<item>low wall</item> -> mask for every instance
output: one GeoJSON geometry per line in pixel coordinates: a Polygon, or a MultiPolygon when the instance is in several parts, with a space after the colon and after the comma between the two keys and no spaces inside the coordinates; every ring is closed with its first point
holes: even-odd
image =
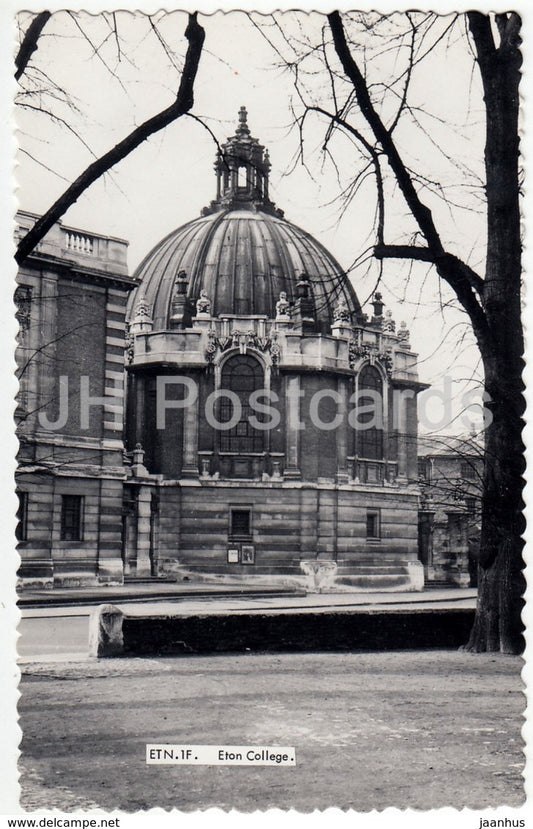
{"type": "MultiPolygon", "coordinates": [[[[254,612],[158,617],[124,617],[122,621],[122,655],[184,655],[229,652],[260,651],[381,650],[407,649],[457,648],[466,643],[473,623],[474,609],[456,609],[354,612],[319,611],[315,612],[275,613],[254,612]]],[[[119,655],[115,653],[93,653],[94,656],[119,655]]]]}

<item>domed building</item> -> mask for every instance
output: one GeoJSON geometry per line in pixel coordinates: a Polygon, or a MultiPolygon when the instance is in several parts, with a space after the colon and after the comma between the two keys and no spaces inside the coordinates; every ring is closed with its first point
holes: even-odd
{"type": "Polygon", "coordinates": [[[146,256],[134,276],[137,287],[129,297],[126,354],[126,449],[132,461],[131,473],[124,485],[123,560],[125,573],[246,579],[324,579],[358,587],[421,588],[423,581],[417,555],[417,442],[416,393],[421,389],[407,329],[397,327],[376,293],[371,319],[364,315],[350,280],[332,255],[312,236],[287,220],[269,197],[270,160],[264,148],[249,132],[246,110],[241,108],[237,130],[219,150],[215,163],[216,197],[199,217],[171,233],[146,256]]]}
{"type": "MultiPolygon", "coordinates": [[[[200,217],[174,231],[148,254],[132,279],[126,266],[127,242],[57,223],[19,269],[17,292],[19,389],[17,413],[20,446],[18,471],[20,579],[23,585],[45,587],[87,584],[115,584],[145,578],[212,579],[357,588],[417,589],[423,586],[422,564],[417,559],[418,476],[416,394],[422,387],[404,323],[398,328],[376,293],[371,317],[364,314],[346,273],[320,242],[284,218],[269,196],[270,161],[264,147],[251,136],[243,107],[236,132],[221,148],[215,161],[216,196],[200,217]]],[[[25,235],[38,216],[19,210],[16,233],[25,235]]]]}

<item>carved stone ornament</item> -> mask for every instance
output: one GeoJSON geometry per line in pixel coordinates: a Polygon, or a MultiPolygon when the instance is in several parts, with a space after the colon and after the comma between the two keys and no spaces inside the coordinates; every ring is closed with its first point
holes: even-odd
{"type": "Polygon", "coordinates": [[[371,350],[369,346],[363,345],[358,340],[351,340],[349,343],[349,364],[352,370],[359,361],[370,356],[371,350]]]}
{"type": "Polygon", "coordinates": [[[407,329],[405,321],[400,322],[400,327],[397,333],[398,338],[401,342],[406,343],[409,341],[410,335],[410,331],[407,329]]]}
{"type": "Polygon", "coordinates": [[[181,269],[178,272],[175,278],[173,290],[174,295],[182,295],[186,294],[187,290],[188,280],[187,274],[185,270],[181,269]]]}
{"type": "Polygon", "coordinates": [[[30,326],[31,315],[32,289],[30,286],[20,285],[16,288],[14,295],[14,301],[17,309],[15,315],[20,327],[20,335],[23,336],[30,326]]]}
{"type": "Polygon", "coordinates": [[[148,303],[144,294],[142,294],[139,298],[135,306],[134,317],[134,322],[147,322],[152,320],[151,311],[151,307],[149,303],[148,303]]]}
{"type": "Polygon", "coordinates": [[[209,316],[211,311],[211,301],[205,289],[200,290],[200,296],[196,303],[196,309],[197,315],[209,316]]]}
{"type": "Polygon", "coordinates": [[[393,361],[392,354],[388,352],[381,352],[376,355],[378,361],[382,366],[385,370],[388,377],[390,378],[392,373],[393,367],[393,361]]]}
{"type": "Polygon", "coordinates": [[[134,337],[131,331],[129,323],[126,323],[125,334],[125,351],[127,363],[130,364],[133,362],[134,354],[134,337]]]}
{"type": "Polygon", "coordinates": [[[396,324],[392,317],[392,311],[388,309],[385,315],[385,319],[383,325],[383,330],[388,333],[395,333],[396,324]]]}
{"type": "Polygon", "coordinates": [[[287,293],[284,291],[282,291],[279,296],[279,300],[276,304],[276,319],[285,319],[290,318],[290,304],[287,299],[287,293]]]}
{"type": "Polygon", "coordinates": [[[261,337],[252,331],[240,331],[236,329],[232,331],[230,336],[217,336],[215,329],[210,329],[208,333],[208,341],[205,350],[205,357],[208,363],[213,363],[215,359],[217,352],[223,352],[232,347],[239,348],[240,354],[246,354],[248,348],[254,348],[264,353],[269,351],[274,364],[279,361],[280,350],[279,346],[275,340],[267,337],[261,337]]]}
{"type": "Polygon", "coordinates": [[[349,310],[345,299],[341,296],[337,302],[334,308],[333,313],[333,317],[335,322],[340,322],[349,324],[351,320],[349,310]]]}
{"type": "Polygon", "coordinates": [[[356,340],[351,340],[349,344],[349,364],[351,369],[355,369],[360,361],[364,360],[368,360],[372,366],[377,362],[381,365],[390,379],[393,368],[393,358],[391,352],[379,352],[371,346],[362,344],[356,340]]]}

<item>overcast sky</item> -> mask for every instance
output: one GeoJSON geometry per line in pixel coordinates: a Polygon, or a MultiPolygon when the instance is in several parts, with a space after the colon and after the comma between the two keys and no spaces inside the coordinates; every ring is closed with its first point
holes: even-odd
{"type": "MultiPolygon", "coordinates": [[[[286,13],[277,16],[278,29],[266,18],[256,18],[257,29],[241,11],[200,16],[207,35],[195,89],[194,113],[206,122],[221,142],[234,132],[240,105],[248,107],[250,132],[269,148],[272,163],[271,196],[289,220],[308,230],[325,245],[348,272],[362,303],[370,297],[379,271],[362,253],[372,244],[375,213],[375,183],[370,176],[343,212],[338,193],[362,165],[352,143],[340,137],[331,145],[334,163],[321,155],[325,121],[311,118],[304,134],[307,168],[294,162],[300,141],[289,106],[299,106],[291,72],[286,70],[265,35],[290,58],[291,43],[320,42],[324,16],[286,13]]],[[[32,109],[21,110],[18,115],[20,152],[17,175],[19,207],[40,213],[46,210],[67,185],[96,155],[108,149],[147,117],[168,105],[174,97],[185,47],[186,14],[156,15],[158,32],[176,58],[170,58],[144,15],[120,12],[116,15],[120,55],[114,34],[102,18],[58,12],[47,25],[33,63],[69,93],[77,111],[55,102],[52,112],[68,122],[69,128],[32,109]],[[105,40],[98,58],[89,42],[98,46],[105,40]]],[[[484,215],[471,211],[480,209],[478,175],[482,174],[484,131],[482,100],[472,57],[461,29],[457,25],[413,73],[410,99],[417,105],[421,129],[400,122],[398,134],[410,166],[444,187],[449,206],[428,191],[425,195],[434,209],[447,246],[483,273],[484,247],[484,215]]],[[[192,119],[183,118],[146,142],[102,180],[94,184],[64,216],[63,223],[129,240],[129,263],[132,273],[146,253],[170,231],[193,218],[216,195],[213,168],[215,145],[207,130],[192,119]]],[[[464,315],[449,305],[451,294],[426,267],[387,262],[380,289],[397,322],[404,319],[412,331],[412,347],[420,354],[420,378],[441,388],[444,371],[453,378],[455,397],[463,393],[479,359],[469,331],[458,349],[464,315]]],[[[399,198],[388,212],[386,235],[388,242],[408,242],[415,228],[399,198]]],[[[368,62],[371,79],[377,84],[385,71],[400,74],[405,67],[405,53],[388,53],[377,63],[368,62]]],[[[318,66],[310,64],[305,82],[311,94],[327,102],[328,85],[323,73],[312,74],[318,66]]],[[[426,45],[430,46],[445,31],[452,18],[440,19],[426,45]]],[[[359,55],[369,56],[371,44],[361,43],[359,55]]],[[[50,98],[45,93],[41,103],[48,108],[50,98]]],[[[431,410],[437,418],[440,405],[431,410]]]]}

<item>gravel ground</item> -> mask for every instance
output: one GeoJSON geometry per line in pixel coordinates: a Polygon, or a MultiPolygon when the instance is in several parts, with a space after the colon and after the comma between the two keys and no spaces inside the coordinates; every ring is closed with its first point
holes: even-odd
{"type": "Polygon", "coordinates": [[[21,805],[28,811],[54,807],[66,811],[99,808],[129,812],[156,807],[186,811],[216,806],[247,811],[277,807],[307,812],[334,806],[364,811],[389,807],[427,809],[448,806],[478,808],[523,805],[523,745],[521,733],[525,703],[520,676],[522,659],[494,654],[475,655],[452,651],[368,653],[259,654],[161,659],[129,659],[24,665],[19,708],[23,738],[21,746],[21,805]],[[295,746],[297,767],[146,766],[145,743],[295,746]]]}

